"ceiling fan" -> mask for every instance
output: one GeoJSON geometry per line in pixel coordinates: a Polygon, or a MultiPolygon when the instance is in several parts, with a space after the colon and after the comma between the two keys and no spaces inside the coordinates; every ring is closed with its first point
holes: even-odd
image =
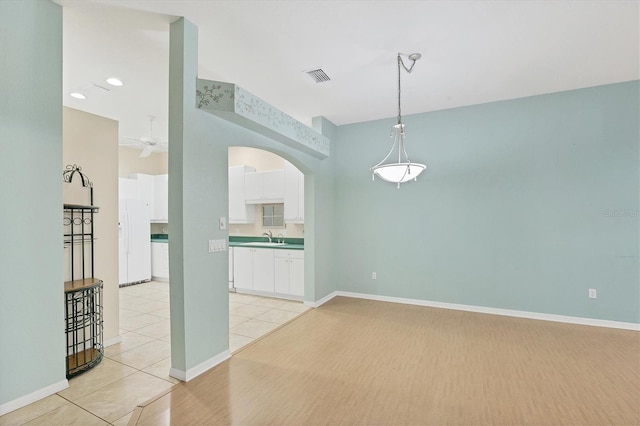
{"type": "Polygon", "coordinates": [[[149,136],[144,136],[139,138],[131,137],[126,136],[125,138],[134,142],[128,143],[122,143],[119,145],[124,146],[137,147],[142,148],[142,153],[138,156],[141,158],[145,158],[150,156],[152,152],[165,152],[168,144],[166,141],[163,141],[158,137],[153,136],[153,122],[156,117],[152,115],[149,116],[150,125],[150,129],[149,136]]]}

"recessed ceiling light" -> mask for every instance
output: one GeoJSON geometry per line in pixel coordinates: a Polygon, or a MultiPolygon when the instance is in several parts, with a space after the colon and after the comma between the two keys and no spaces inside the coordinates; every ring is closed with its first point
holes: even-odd
{"type": "Polygon", "coordinates": [[[116,78],[112,77],[112,78],[105,79],[107,83],[113,86],[117,86],[118,87],[123,86],[123,82],[120,80],[116,78]]]}
{"type": "Polygon", "coordinates": [[[86,96],[84,94],[77,92],[74,92],[70,93],[70,96],[77,99],[82,99],[82,100],[86,99],[86,96]]]}

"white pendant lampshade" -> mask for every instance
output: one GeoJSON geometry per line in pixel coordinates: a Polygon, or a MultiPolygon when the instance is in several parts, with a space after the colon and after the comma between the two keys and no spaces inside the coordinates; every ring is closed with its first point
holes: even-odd
{"type": "Polygon", "coordinates": [[[426,168],[425,164],[411,162],[406,151],[405,144],[405,133],[401,115],[401,97],[400,74],[401,65],[407,72],[411,72],[416,62],[421,56],[418,52],[407,56],[413,62],[408,69],[405,65],[399,52],[397,58],[398,66],[398,120],[397,124],[393,126],[392,133],[394,140],[390,150],[383,160],[371,168],[373,180],[376,176],[385,181],[397,184],[399,189],[401,183],[407,182],[411,180],[417,180],[417,178],[426,168]],[[397,162],[386,162],[397,148],[397,162]]]}
{"type": "Polygon", "coordinates": [[[385,181],[393,183],[403,183],[416,179],[419,174],[426,169],[425,165],[418,163],[389,163],[377,167],[374,171],[374,174],[385,181]]]}

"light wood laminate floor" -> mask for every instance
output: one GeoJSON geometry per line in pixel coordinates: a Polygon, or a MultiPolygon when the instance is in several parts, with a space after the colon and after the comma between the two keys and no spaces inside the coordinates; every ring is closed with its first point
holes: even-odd
{"type": "Polygon", "coordinates": [[[463,425],[493,424],[512,425],[640,425],[640,336],[638,332],[549,322],[346,298],[336,298],[319,308],[310,311],[236,353],[232,358],[190,382],[177,385],[165,394],[136,410],[129,424],[145,425],[230,424],[253,425],[359,424],[374,425],[406,424],[463,425]]]}
{"type": "MultiPolygon", "coordinates": [[[[107,347],[102,362],[89,371],[69,380],[69,388],[0,417],[0,426],[41,425],[126,425],[137,405],[146,401],[161,391],[170,389],[178,380],[169,376],[170,365],[169,283],[152,281],[147,283],[119,288],[120,310],[120,334],[122,342],[107,347]]],[[[253,341],[308,309],[299,302],[230,293],[229,297],[230,325],[229,344],[232,352],[253,341]]]]}

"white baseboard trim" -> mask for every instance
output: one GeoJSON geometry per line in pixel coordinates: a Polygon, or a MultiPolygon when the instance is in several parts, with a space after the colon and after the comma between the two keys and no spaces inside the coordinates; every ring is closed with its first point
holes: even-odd
{"type": "Polygon", "coordinates": [[[318,307],[337,296],[356,298],[396,303],[430,307],[464,311],[497,315],[523,318],[555,322],[620,329],[635,331],[640,331],[640,324],[598,319],[551,314],[496,308],[423,300],[374,295],[362,293],[339,291],[335,291],[316,302],[305,302],[305,306],[318,307]]]}
{"type": "Polygon", "coordinates": [[[28,405],[32,403],[66,389],[69,388],[68,379],[63,380],[16,399],[0,405],[0,416],[28,405]]]}
{"type": "Polygon", "coordinates": [[[229,349],[205,361],[186,371],[187,372],[173,368],[171,368],[169,374],[170,376],[182,381],[187,382],[191,380],[212,368],[230,358],[231,356],[229,349]]]}
{"type": "Polygon", "coordinates": [[[114,337],[103,342],[103,347],[106,348],[108,347],[122,342],[122,338],[119,334],[118,336],[114,337]]]}
{"type": "Polygon", "coordinates": [[[234,288],[234,292],[237,294],[241,294],[254,295],[265,297],[283,299],[298,301],[303,301],[303,296],[297,296],[289,294],[271,292],[261,291],[239,288],[234,288]]]}
{"type": "Polygon", "coordinates": [[[326,303],[330,300],[337,296],[339,292],[335,291],[331,293],[322,298],[317,301],[313,302],[314,301],[304,301],[304,306],[315,308],[316,308],[326,303]]]}

